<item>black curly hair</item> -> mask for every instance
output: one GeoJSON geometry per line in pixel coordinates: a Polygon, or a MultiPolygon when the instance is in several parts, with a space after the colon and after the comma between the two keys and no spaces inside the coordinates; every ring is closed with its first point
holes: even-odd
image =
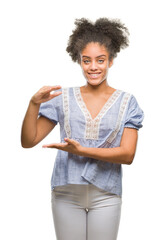
{"type": "Polygon", "coordinates": [[[69,54],[74,62],[76,62],[80,63],[80,54],[87,44],[91,42],[97,42],[101,45],[104,45],[109,53],[109,60],[110,60],[116,57],[121,48],[123,49],[128,46],[129,46],[129,42],[128,38],[129,32],[125,25],[121,23],[119,19],[115,19],[101,18],[97,19],[94,24],[90,20],[83,18],[79,19],[76,19],[75,22],[76,27],[72,34],[69,38],[68,45],[66,49],[66,50],[69,54]]]}

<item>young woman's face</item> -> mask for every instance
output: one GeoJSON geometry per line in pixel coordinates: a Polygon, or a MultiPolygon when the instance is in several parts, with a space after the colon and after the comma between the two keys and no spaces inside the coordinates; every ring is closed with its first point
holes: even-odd
{"type": "Polygon", "coordinates": [[[109,67],[112,65],[112,61],[109,61],[109,54],[105,47],[102,45],[101,45],[98,43],[90,42],[92,43],[88,43],[81,53],[81,66],[83,73],[84,76],[89,84],[95,86],[93,85],[98,85],[102,83],[103,81],[107,79],[108,71],[109,67]]]}

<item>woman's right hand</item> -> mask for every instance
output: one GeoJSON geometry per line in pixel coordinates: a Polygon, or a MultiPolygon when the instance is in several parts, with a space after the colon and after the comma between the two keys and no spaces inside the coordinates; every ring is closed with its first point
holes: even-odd
{"type": "Polygon", "coordinates": [[[31,101],[32,103],[37,105],[50,100],[55,97],[63,93],[60,91],[59,91],[52,93],[51,92],[55,90],[61,89],[61,86],[59,85],[56,86],[46,86],[42,87],[39,91],[32,96],[31,101]]]}

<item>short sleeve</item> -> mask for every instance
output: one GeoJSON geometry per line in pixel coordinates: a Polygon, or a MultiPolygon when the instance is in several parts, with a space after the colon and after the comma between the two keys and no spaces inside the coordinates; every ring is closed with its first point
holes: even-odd
{"type": "Polygon", "coordinates": [[[46,102],[42,103],[41,103],[38,116],[40,117],[41,116],[48,118],[48,119],[57,125],[59,121],[58,110],[59,106],[57,97],[54,98],[46,102]]]}
{"type": "Polygon", "coordinates": [[[144,113],[142,109],[140,108],[136,99],[133,95],[131,95],[130,100],[128,104],[128,107],[126,116],[125,120],[124,127],[130,128],[134,128],[138,130],[142,127],[143,127],[142,122],[144,118],[144,113]]]}

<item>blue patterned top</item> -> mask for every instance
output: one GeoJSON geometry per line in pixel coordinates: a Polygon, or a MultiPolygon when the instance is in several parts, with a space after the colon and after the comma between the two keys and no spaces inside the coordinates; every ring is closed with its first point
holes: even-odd
{"type": "MultiPolygon", "coordinates": [[[[93,119],[84,102],[80,91],[80,87],[71,87],[69,88],[61,88],[62,94],[54,98],[47,102],[41,104],[39,112],[39,116],[43,116],[60,125],[60,134],[61,142],[65,142],[64,139],[66,137],[74,139],[79,142],[82,146],[96,148],[108,148],[119,147],[123,131],[125,127],[130,128],[134,128],[138,130],[142,127],[142,123],[144,116],[144,114],[133,95],[117,89],[109,98],[102,108],[98,115],[93,119]]],[[[81,156],[63,151],[58,149],[51,180],[51,186],[52,190],[57,186],[69,184],[92,184],[104,190],[122,196],[122,165],[86,157],[81,156]]]]}

